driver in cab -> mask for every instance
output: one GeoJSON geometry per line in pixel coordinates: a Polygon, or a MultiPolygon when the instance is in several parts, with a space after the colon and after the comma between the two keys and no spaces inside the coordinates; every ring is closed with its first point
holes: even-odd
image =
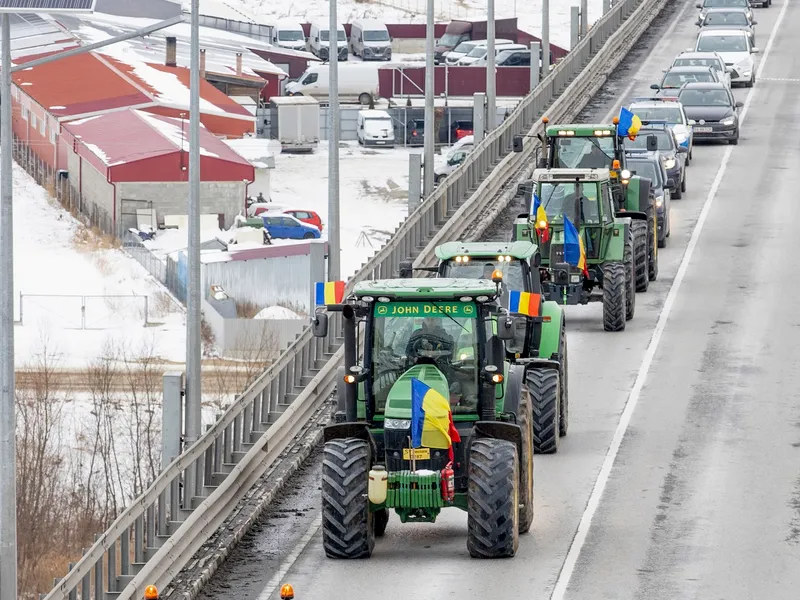
{"type": "Polygon", "coordinates": [[[436,317],[424,317],[421,328],[414,331],[411,335],[407,344],[406,355],[410,358],[417,358],[425,355],[421,351],[449,352],[451,359],[455,344],[453,337],[449,335],[441,324],[441,319],[436,317]]]}

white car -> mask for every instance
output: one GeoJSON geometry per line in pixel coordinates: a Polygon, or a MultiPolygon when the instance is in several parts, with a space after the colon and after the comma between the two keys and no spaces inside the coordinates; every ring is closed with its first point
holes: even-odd
{"type": "Polygon", "coordinates": [[[671,127],[678,145],[687,149],[686,164],[688,165],[693,157],[693,130],[682,104],[677,101],[677,97],[666,96],[652,97],[635,98],[628,109],[640,118],[643,123],[652,122],[664,122],[671,127]]]}
{"type": "Polygon", "coordinates": [[[758,48],[753,47],[746,32],[741,30],[708,30],[699,32],[694,51],[699,52],[715,52],[723,58],[727,67],[732,67],[731,78],[731,83],[742,83],[748,87],[752,87],[755,82],[755,66],[752,54],[759,52],[758,48]]]}
{"type": "Polygon", "coordinates": [[[688,51],[680,54],[675,58],[669,69],[664,70],[665,73],[674,67],[707,66],[714,68],[717,72],[721,80],[727,87],[731,88],[731,80],[730,73],[733,67],[727,67],[723,58],[717,52],[696,52],[688,51]]]}
{"type": "MultiPolygon", "coordinates": [[[[461,66],[472,66],[480,59],[486,56],[488,49],[488,43],[483,43],[474,47],[469,53],[462,57],[457,61],[456,65],[461,66]]],[[[503,39],[495,39],[495,50],[497,50],[499,46],[506,46],[515,43],[511,40],[503,39]]]]}

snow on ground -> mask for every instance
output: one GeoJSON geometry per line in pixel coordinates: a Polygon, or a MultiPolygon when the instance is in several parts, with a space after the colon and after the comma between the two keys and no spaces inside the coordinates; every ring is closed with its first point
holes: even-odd
{"type": "MultiPolygon", "coordinates": [[[[388,23],[425,22],[427,0],[337,0],[337,15],[340,22],[346,23],[358,18],[376,18],[388,23]]],[[[327,19],[329,14],[329,0],[293,0],[289,2],[279,3],[268,0],[224,0],[232,8],[243,8],[247,11],[270,20],[289,18],[305,21],[327,19]]],[[[495,0],[495,18],[518,17],[519,28],[535,36],[541,36],[541,14],[542,0],[495,0]]],[[[486,0],[435,0],[435,17],[437,22],[445,22],[458,19],[486,19],[486,0]]],[[[571,6],[580,5],[579,0],[550,0],[550,14],[551,42],[566,49],[570,47],[570,16],[571,6]]],[[[602,0],[589,0],[589,18],[591,24],[602,16],[602,0]]]]}
{"type": "Polygon", "coordinates": [[[304,318],[288,308],[276,305],[274,306],[270,306],[263,309],[253,317],[256,319],[273,320],[291,319],[295,320],[304,318]]]}
{"type": "Polygon", "coordinates": [[[99,249],[96,240],[18,165],[14,162],[14,231],[15,321],[23,320],[15,326],[16,361],[18,368],[42,353],[46,337],[48,352],[58,352],[60,367],[80,367],[100,355],[107,340],[127,343],[132,353],[139,352],[143,346],[155,343],[159,354],[166,360],[183,361],[184,351],[183,317],[178,305],[166,303],[162,287],[136,261],[118,249],[99,249]],[[144,297],[147,297],[150,325],[144,325],[144,297]],[[92,296],[132,296],[140,297],[101,298],[92,296]],[[82,315],[83,297],[85,297],[85,316],[82,315]]]}

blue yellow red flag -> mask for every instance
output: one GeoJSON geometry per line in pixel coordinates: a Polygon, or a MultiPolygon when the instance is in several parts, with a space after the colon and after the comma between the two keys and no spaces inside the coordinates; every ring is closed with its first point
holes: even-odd
{"type": "Polygon", "coordinates": [[[623,137],[627,136],[629,139],[634,140],[642,125],[641,119],[631,111],[623,107],[620,109],[619,120],[617,127],[617,134],[623,137]]]}
{"type": "Polygon", "coordinates": [[[448,449],[450,453],[450,459],[453,460],[452,443],[462,441],[453,423],[449,400],[420,380],[412,377],[411,381],[412,401],[411,429],[412,447],[417,448],[423,446],[431,448],[448,449]]]}
{"type": "Polygon", "coordinates": [[[512,290],[509,294],[509,312],[513,314],[521,314],[532,317],[538,317],[540,305],[541,295],[522,291],[512,290]]]}
{"type": "Polygon", "coordinates": [[[532,210],[532,214],[535,220],[535,228],[539,233],[542,243],[548,242],[549,236],[549,225],[546,212],[538,195],[534,191],[532,210]]]}
{"type": "Polygon", "coordinates": [[[564,219],[565,228],[564,233],[564,256],[567,263],[578,268],[588,277],[589,275],[587,266],[585,249],[581,235],[565,214],[564,219]]]}
{"type": "Polygon", "coordinates": [[[334,282],[316,282],[315,287],[315,302],[317,306],[341,304],[344,297],[345,281],[336,281],[334,282]]]}

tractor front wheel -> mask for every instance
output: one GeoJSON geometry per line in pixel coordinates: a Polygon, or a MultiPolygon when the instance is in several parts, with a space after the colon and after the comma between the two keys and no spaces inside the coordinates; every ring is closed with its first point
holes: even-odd
{"type": "Polygon", "coordinates": [[[349,438],[331,440],[325,443],[323,450],[322,481],[321,491],[322,501],[322,521],[323,545],[326,555],[330,558],[353,559],[370,557],[374,546],[373,516],[369,509],[369,501],[367,495],[370,464],[370,447],[368,442],[360,439],[349,438]]]}
{"type": "Polygon", "coordinates": [[[610,262],[603,266],[603,322],[605,331],[624,331],[626,324],[626,268],[623,262],[610,262]]]}
{"type": "Polygon", "coordinates": [[[624,263],[626,271],[626,309],[625,316],[626,320],[631,320],[635,314],[636,291],[636,283],[635,240],[633,234],[633,226],[626,242],[624,250],[624,263]]]}
{"type": "Polygon", "coordinates": [[[540,454],[550,454],[557,453],[560,439],[559,374],[558,370],[550,369],[529,369],[526,373],[526,386],[531,399],[533,414],[532,425],[534,452],[540,454]]]}
{"type": "Polygon", "coordinates": [[[468,493],[468,529],[467,546],[470,556],[474,558],[500,558],[513,557],[518,549],[519,535],[519,461],[516,444],[505,440],[490,438],[480,438],[473,441],[470,447],[468,493]]]}
{"type": "Polygon", "coordinates": [[[517,411],[517,423],[521,429],[522,437],[522,449],[523,455],[519,457],[520,468],[519,519],[518,529],[520,534],[528,533],[534,518],[534,444],[532,420],[532,397],[523,391],[517,411]]]}
{"type": "Polygon", "coordinates": [[[642,220],[633,220],[631,224],[631,229],[633,233],[634,243],[634,257],[636,285],[635,283],[636,292],[646,292],[649,287],[649,258],[648,235],[648,225],[646,221],[642,220]]]}

